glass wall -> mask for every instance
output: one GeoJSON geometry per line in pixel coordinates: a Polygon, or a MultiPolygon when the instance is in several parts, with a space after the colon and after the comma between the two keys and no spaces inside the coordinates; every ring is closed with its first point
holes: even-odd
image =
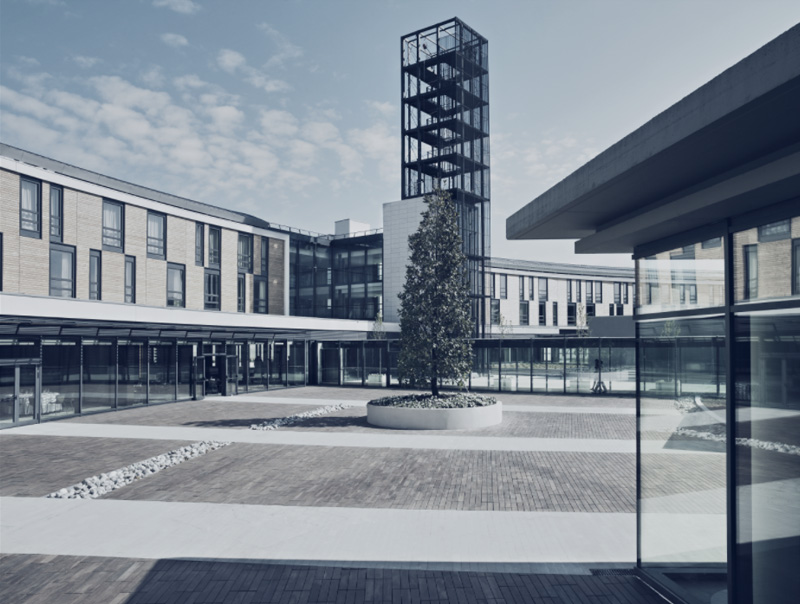
{"type": "Polygon", "coordinates": [[[84,340],[82,348],[83,360],[83,391],[82,412],[110,409],[115,407],[116,371],[116,347],[113,339],[98,339],[96,340],[84,340]]]}
{"type": "Polygon", "coordinates": [[[80,411],[80,340],[54,340],[44,339],[42,343],[42,377],[41,410],[42,418],[52,418],[73,415],[80,411]]]}
{"type": "Polygon", "coordinates": [[[192,379],[193,359],[195,352],[195,347],[190,344],[178,344],[178,399],[187,399],[191,398],[192,392],[192,379]]]}
{"type": "Polygon", "coordinates": [[[287,341],[288,353],[288,386],[301,386],[305,385],[306,381],[305,377],[306,373],[306,346],[304,341],[287,341]]]}
{"type": "Polygon", "coordinates": [[[176,400],[176,389],[177,385],[176,372],[176,348],[174,344],[151,342],[149,348],[149,403],[156,403],[167,402],[176,400]]]}
{"type": "Polygon", "coordinates": [[[133,340],[120,340],[118,344],[118,407],[124,407],[143,404],[147,404],[147,342],[143,340],[139,341],[133,340]]]}

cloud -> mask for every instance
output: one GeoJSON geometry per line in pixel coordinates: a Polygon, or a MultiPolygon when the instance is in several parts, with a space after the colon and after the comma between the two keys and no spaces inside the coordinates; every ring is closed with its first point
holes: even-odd
{"type": "Polygon", "coordinates": [[[364,129],[352,129],[347,132],[347,139],[354,148],[359,149],[366,158],[377,162],[380,177],[386,182],[395,184],[399,180],[398,167],[400,163],[400,137],[394,134],[386,122],[378,122],[364,129]]]}
{"type": "Polygon", "coordinates": [[[366,100],[365,103],[369,109],[383,118],[396,118],[398,111],[396,105],[390,102],[383,102],[371,100],[366,100]]]}
{"type": "Polygon", "coordinates": [[[264,32],[273,42],[277,46],[278,52],[271,57],[264,66],[266,67],[283,67],[287,61],[300,59],[304,53],[302,48],[290,42],[286,36],[274,28],[266,22],[257,25],[258,29],[264,32]]]}
{"type": "Polygon", "coordinates": [[[298,131],[298,120],[290,113],[286,111],[270,109],[268,110],[262,110],[260,116],[260,123],[263,130],[266,135],[272,137],[281,137],[286,138],[294,136],[298,131]]]}
{"type": "Polygon", "coordinates": [[[158,88],[163,86],[165,82],[165,78],[163,73],[163,69],[159,66],[154,65],[140,73],[139,78],[142,83],[148,86],[158,88]]]}
{"type": "Polygon", "coordinates": [[[200,6],[195,2],[191,0],[153,0],[153,6],[161,8],[166,8],[178,13],[185,14],[194,14],[200,10],[200,6]]]}
{"type": "Polygon", "coordinates": [[[232,75],[239,74],[243,76],[244,81],[269,93],[286,91],[291,88],[287,83],[281,80],[272,78],[265,73],[247,64],[245,57],[236,51],[228,49],[222,49],[217,56],[217,65],[224,71],[232,75]]]}
{"type": "Polygon", "coordinates": [[[70,56],[70,60],[83,69],[87,69],[91,68],[97,64],[102,61],[99,58],[80,55],[75,55],[71,57],[70,56]]]}
{"type": "Polygon", "coordinates": [[[231,133],[237,129],[244,119],[244,113],[240,110],[232,106],[226,105],[206,108],[205,113],[212,119],[212,127],[219,132],[231,133]]]}
{"type": "Polygon", "coordinates": [[[165,33],[161,35],[161,39],[165,44],[174,48],[178,48],[186,46],[189,44],[187,38],[179,34],[171,33],[165,33]]]}

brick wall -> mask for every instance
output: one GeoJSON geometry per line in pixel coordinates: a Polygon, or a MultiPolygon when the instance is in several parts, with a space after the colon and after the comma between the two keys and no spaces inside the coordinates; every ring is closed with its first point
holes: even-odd
{"type": "Polygon", "coordinates": [[[221,310],[228,312],[237,312],[237,283],[238,273],[237,258],[238,232],[227,229],[222,229],[221,237],[222,241],[221,250],[221,310]]]}
{"type": "Polygon", "coordinates": [[[0,169],[0,230],[3,234],[3,291],[17,293],[19,289],[19,206],[20,187],[18,175],[0,169]]]}

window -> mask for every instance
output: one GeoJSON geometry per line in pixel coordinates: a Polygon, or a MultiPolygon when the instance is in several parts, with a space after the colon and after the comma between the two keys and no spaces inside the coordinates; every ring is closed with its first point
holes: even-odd
{"type": "Polygon", "coordinates": [[[120,203],[108,200],[103,200],[103,228],[102,241],[104,250],[119,252],[123,252],[124,248],[123,244],[124,238],[124,206],[120,203]]]}
{"type": "Polygon", "coordinates": [[[586,307],[586,317],[594,317],[596,313],[595,312],[595,305],[593,304],[587,304],[586,307]]]}
{"type": "Polygon", "coordinates": [[[124,276],[125,286],[125,302],[132,304],[136,302],[136,280],[135,257],[131,256],[125,256],[125,271],[124,276]]]}
{"type": "Polygon", "coordinates": [[[529,284],[528,282],[529,288],[529,300],[533,300],[535,296],[535,286],[534,277],[529,277],[529,284]]]}
{"type": "Polygon", "coordinates": [[[539,301],[548,301],[548,279],[539,277],[539,301]]]}
{"type": "Polygon", "coordinates": [[[575,303],[569,303],[567,306],[567,326],[575,326],[577,321],[577,307],[575,303]]]}
{"type": "Polygon", "coordinates": [[[221,260],[221,233],[220,228],[209,226],[208,257],[209,266],[213,268],[219,268],[221,260]]]}
{"type": "Polygon", "coordinates": [[[148,211],[147,222],[147,253],[148,257],[162,260],[166,260],[166,215],[148,211]]]}
{"type": "Polygon", "coordinates": [[[623,305],[619,304],[617,305],[616,306],[616,315],[619,316],[623,316],[624,314],[624,309],[623,305]]]}
{"type": "Polygon", "coordinates": [[[101,300],[101,252],[97,250],[90,250],[89,275],[89,300],[101,300]]]}
{"type": "Polygon", "coordinates": [[[574,302],[573,301],[573,284],[572,280],[567,280],[567,301],[570,303],[574,302]]]}
{"type": "Polygon", "coordinates": [[[628,304],[629,302],[629,284],[625,283],[623,289],[623,304],[628,304]]]}
{"type": "Polygon", "coordinates": [[[269,246],[269,239],[266,237],[261,237],[261,275],[266,276],[268,275],[268,268],[269,246]]]}
{"type": "Polygon", "coordinates": [[[20,187],[20,235],[38,238],[41,238],[41,183],[37,181],[21,178],[20,187]]]}
{"type": "Polygon", "coordinates": [[[198,266],[204,266],[205,262],[204,246],[205,240],[205,226],[201,223],[196,223],[195,234],[196,239],[195,242],[195,264],[198,266]]]}
{"type": "Polygon", "coordinates": [[[50,253],[50,296],[75,298],[75,251],[74,247],[57,244],[51,244],[50,253]]]}
{"type": "Polygon", "coordinates": [[[538,309],[538,323],[541,327],[546,325],[546,305],[543,301],[538,304],[539,311],[538,309]]]}
{"type": "Polygon", "coordinates": [[[721,246],[722,239],[721,237],[717,237],[702,242],[701,245],[702,249],[716,248],[721,246]]]}
{"type": "Polygon", "coordinates": [[[582,296],[581,287],[582,283],[579,279],[575,281],[576,287],[576,302],[580,304],[582,296]]]}
{"type": "Polygon", "coordinates": [[[615,305],[613,304],[609,304],[609,316],[614,316],[615,314],[615,305]]]}
{"type": "MultiPolygon", "coordinates": [[[[792,295],[800,295],[800,239],[794,239],[792,243],[792,295]]],[[[2,250],[2,240],[0,236],[0,254],[2,250]]],[[[1,260],[0,258],[0,273],[1,271],[1,260]]],[[[2,289],[2,285],[0,281],[0,290],[2,289]]]]}
{"type": "Polygon", "coordinates": [[[59,186],[50,185],[50,240],[53,242],[63,242],[63,190],[59,186]]]}
{"type": "Polygon", "coordinates": [[[519,297],[520,301],[525,300],[525,278],[521,276],[519,278],[519,297]]]}
{"type": "Polygon", "coordinates": [[[237,312],[245,312],[245,297],[246,293],[245,274],[239,272],[237,282],[237,312]]]}
{"type": "Polygon", "coordinates": [[[252,235],[239,233],[238,238],[238,271],[244,273],[253,273],[253,240],[252,235]]]}
{"type": "Polygon", "coordinates": [[[744,255],[744,299],[758,298],[758,268],[757,245],[745,245],[743,249],[744,255]]]}
{"type": "Polygon", "coordinates": [[[490,298],[495,299],[497,290],[496,285],[496,276],[494,273],[490,274],[490,298]]]}
{"type": "Polygon", "coordinates": [[[558,325],[558,302],[555,301],[551,304],[553,304],[553,325],[556,326],[558,325]]]}
{"type": "Polygon", "coordinates": [[[613,286],[614,298],[614,304],[620,304],[622,297],[622,284],[619,282],[614,282],[613,286]]]}
{"type": "Polygon", "coordinates": [[[168,263],[167,268],[167,307],[185,307],[185,266],[183,265],[168,263]]]}
{"type": "Polygon", "coordinates": [[[529,301],[521,301],[519,307],[519,312],[520,318],[519,325],[529,325],[529,301]]]}
{"type": "Polygon", "coordinates": [[[593,303],[593,282],[591,281],[587,281],[586,284],[586,303],[589,304],[593,303]]]}
{"type": "Polygon", "coordinates": [[[595,281],[595,295],[594,302],[597,303],[602,303],[603,301],[602,290],[602,283],[599,281],[595,281]]]}
{"type": "MultiPolygon", "coordinates": [[[[206,269],[204,277],[204,308],[207,310],[220,310],[220,274],[219,270],[211,269],[206,269]]],[[[209,245],[209,254],[211,251],[211,245],[209,245]]]]}
{"type": "Polygon", "coordinates": [[[500,325],[500,303],[499,299],[491,299],[491,325],[500,325]]]}
{"type": "Polygon", "coordinates": [[[506,274],[499,275],[500,285],[500,299],[507,299],[507,276],[506,274]]]}
{"type": "Polygon", "coordinates": [[[264,276],[254,276],[253,299],[253,313],[266,314],[268,313],[268,304],[267,300],[268,286],[267,278],[264,276]]]}
{"type": "Polygon", "coordinates": [[[790,238],[791,234],[791,219],[786,219],[780,221],[768,224],[762,225],[758,227],[758,242],[767,242],[781,240],[790,238]]]}

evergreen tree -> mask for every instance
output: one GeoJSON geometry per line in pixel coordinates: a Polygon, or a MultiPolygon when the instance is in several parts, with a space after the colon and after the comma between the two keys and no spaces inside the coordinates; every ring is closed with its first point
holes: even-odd
{"type": "Polygon", "coordinates": [[[419,230],[409,237],[410,262],[406,270],[406,280],[400,298],[401,349],[399,359],[399,369],[402,380],[412,386],[430,386],[433,396],[438,396],[442,380],[455,380],[462,386],[471,368],[472,358],[470,304],[465,270],[466,260],[462,250],[462,241],[459,233],[456,208],[448,193],[438,190],[424,198],[428,208],[423,212],[419,230]]]}

